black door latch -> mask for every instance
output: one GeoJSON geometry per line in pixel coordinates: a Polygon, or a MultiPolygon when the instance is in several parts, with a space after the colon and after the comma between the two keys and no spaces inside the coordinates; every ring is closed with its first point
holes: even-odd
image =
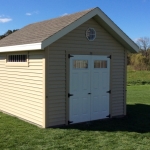
{"type": "Polygon", "coordinates": [[[68,98],[71,96],[73,96],[73,94],[68,93],[68,98]]]}

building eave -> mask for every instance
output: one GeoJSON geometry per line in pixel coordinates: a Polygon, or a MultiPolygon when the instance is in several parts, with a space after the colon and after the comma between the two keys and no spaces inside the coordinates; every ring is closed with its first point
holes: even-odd
{"type": "Polygon", "coordinates": [[[42,45],[41,47],[42,43],[31,43],[33,44],[28,44],[18,45],[10,46],[0,47],[0,52],[10,52],[25,51],[40,50],[41,50],[42,45]]]}
{"type": "Polygon", "coordinates": [[[102,12],[99,8],[95,8],[95,9],[91,11],[85,15],[69,25],[60,31],[56,33],[50,37],[46,39],[42,42],[42,49],[43,49],[49,45],[56,41],[65,35],[81,25],[82,24],[92,18],[93,18],[109,32],[115,39],[119,42],[129,51],[133,53],[134,53],[138,52],[138,48],[139,49],[137,45],[122,31],[109,17],[105,15],[103,11],[102,12]]]}

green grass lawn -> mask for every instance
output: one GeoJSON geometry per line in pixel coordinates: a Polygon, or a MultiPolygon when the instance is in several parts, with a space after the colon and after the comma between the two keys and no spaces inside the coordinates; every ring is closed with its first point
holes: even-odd
{"type": "Polygon", "coordinates": [[[134,85],[137,85],[150,84],[150,71],[137,71],[133,70],[129,65],[128,68],[127,79],[128,85],[132,85],[130,84],[134,85]]]}
{"type": "Polygon", "coordinates": [[[22,121],[16,118],[7,115],[0,112],[0,150],[18,149],[19,150],[34,150],[47,149],[54,150],[52,149],[59,150],[57,149],[66,150],[79,150],[84,149],[95,150],[99,149],[106,150],[113,150],[111,149],[118,150],[150,150],[150,85],[134,85],[128,86],[127,99],[128,99],[127,112],[128,112],[127,117],[119,119],[113,119],[81,124],[68,126],[68,127],[53,128],[45,129],[41,129],[35,126],[22,121]]]}

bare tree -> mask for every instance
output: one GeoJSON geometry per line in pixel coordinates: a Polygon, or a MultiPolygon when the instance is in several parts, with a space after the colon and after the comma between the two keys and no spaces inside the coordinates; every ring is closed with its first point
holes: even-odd
{"type": "Polygon", "coordinates": [[[136,41],[136,42],[139,47],[140,51],[141,52],[143,52],[141,53],[147,57],[148,55],[148,50],[150,50],[150,38],[146,37],[142,37],[140,38],[136,41]]]}

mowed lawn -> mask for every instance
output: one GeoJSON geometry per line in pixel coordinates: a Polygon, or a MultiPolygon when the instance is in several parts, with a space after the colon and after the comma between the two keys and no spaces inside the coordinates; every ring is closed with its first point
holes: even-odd
{"type": "Polygon", "coordinates": [[[127,90],[127,97],[128,101],[127,110],[128,114],[125,118],[105,120],[75,125],[72,125],[67,127],[53,128],[45,129],[41,129],[33,125],[31,125],[16,118],[7,115],[0,112],[0,150],[18,149],[19,150],[36,150],[47,149],[54,150],[52,149],[59,150],[57,149],[64,150],[83,150],[81,149],[95,150],[99,149],[106,150],[113,150],[111,149],[118,150],[150,150],[150,85],[131,85],[133,86],[128,86],[127,90]]]}

